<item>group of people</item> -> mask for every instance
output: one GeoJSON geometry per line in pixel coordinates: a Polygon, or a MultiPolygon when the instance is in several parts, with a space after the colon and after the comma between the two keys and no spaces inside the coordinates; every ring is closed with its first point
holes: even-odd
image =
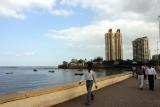
{"type": "MultiPolygon", "coordinates": [[[[139,81],[139,86],[140,90],[143,90],[144,82],[145,79],[145,83],[148,84],[149,84],[149,89],[153,91],[154,91],[154,81],[156,78],[156,72],[155,68],[149,65],[150,66],[145,66],[141,65],[143,66],[136,66],[138,67],[133,66],[132,71],[133,71],[133,75],[134,77],[135,73],[137,74],[137,78],[139,81]]],[[[93,83],[95,83],[95,88],[98,88],[97,85],[96,79],[96,75],[94,71],[92,70],[92,66],[93,66],[91,62],[89,62],[88,65],[88,70],[86,70],[83,74],[81,81],[78,83],[81,84],[85,79],[86,84],[87,94],[86,101],[86,105],[90,105],[91,100],[94,100],[94,96],[92,92],[93,83]]]]}
{"type": "Polygon", "coordinates": [[[132,67],[133,75],[134,76],[136,72],[137,76],[136,76],[139,82],[139,89],[142,90],[143,90],[144,85],[144,80],[145,82],[145,84],[148,85],[149,85],[149,89],[152,91],[154,91],[154,81],[156,78],[156,72],[155,68],[149,65],[150,66],[145,66],[141,65],[143,66],[132,67]]]}

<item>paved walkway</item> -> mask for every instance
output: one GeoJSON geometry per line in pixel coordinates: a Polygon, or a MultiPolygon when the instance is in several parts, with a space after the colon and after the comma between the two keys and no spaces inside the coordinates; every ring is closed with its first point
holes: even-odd
{"type": "MultiPolygon", "coordinates": [[[[95,100],[90,103],[92,104],[88,106],[91,107],[160,107],[160,79],[156,80],[155,83],[155,91],[150,91],[146,85],[143,91],[142,91],[137,88],[138,87],[137,85],[138,81],[134,78],[130,78],[130,79],[124,81],[120,83],[107,87],[101,89],[94,92],[95,94],[95,100]]],[[[84,103],[85,101],[85,97],[84,95],[79,97],[64,103],[53,106],[54,107],[86,107],[84,103]]]]}

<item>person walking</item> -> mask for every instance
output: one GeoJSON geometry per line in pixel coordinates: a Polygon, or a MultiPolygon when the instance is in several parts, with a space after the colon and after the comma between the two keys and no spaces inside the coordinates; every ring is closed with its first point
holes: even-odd
{"type": "Polygon", "coordinates": [[[144,77],[145,73],[144,66],[139,66],[137,69],[138,78],[139,88],[141,90],[143,90],[144,81],[144,77]]]}
{"type": "Polygon", "coordinates": [[[86,82],[87,95],[86,99],[86,103],[84,104],[89,105],[90,105],[91,100],[94,100],[94,96],[92,92],[92,87],[94,82],[95,84],[95,88],[97,89],[98,88],[96,84],[96,75],[94,71],[92,70],[92,66],[93,66],[91,62],[88,62],[88,68],[87,66],[88,70],[84,72],[81,80],[79,83],[80,85],[84,79],[86,82]]]}
{"type": "Polygon", "coordinates": [[[146,75],[148,76],[149,88],[151,91],[154,91],[154,79],[156,79],[156,72],[155,68],[154,68],[150,66],[149,67],[146,71],[146,75]]]}
{"type": "Polygon", "coordinates": [[[145,65],[144,68],[145,73],[144,78],[145,85],[148,86],[148,76],[146,75],[146,71],[148,68],[149,67],[145,65]]]}
{"type": "Polygon", "coordinates": [[[134,66],[132,66],[132,77],[134,77],[136,71],[136,67],[134,66]]]}

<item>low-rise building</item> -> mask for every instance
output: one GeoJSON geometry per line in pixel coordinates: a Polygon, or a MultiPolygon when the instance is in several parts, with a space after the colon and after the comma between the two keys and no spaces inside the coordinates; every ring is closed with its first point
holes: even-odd
{"type": "Polygon", "coordinates": [[[157,54],[152,56],[152,60],[160,60],[160,54],[157,54]]]}

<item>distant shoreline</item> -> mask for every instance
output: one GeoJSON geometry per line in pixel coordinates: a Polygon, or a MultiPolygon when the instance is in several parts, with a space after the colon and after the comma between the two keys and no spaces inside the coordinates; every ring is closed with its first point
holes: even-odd
{"type": "MultiPolygon", "coordinates": [[[[93,69],[108,69],[106,70],[110,69],[108,70],[116,69],[114,70],[118,69],[129,70],[131,70],[132,66],[126,65],[108,65],[110,66],[106,65],[108,66],[102,65],[97,65],[99,66],[94,66],[93,69]]],[[[86,67],[72,66],[67,68],[60,67],[57,69],[88,69],[86,67]]]]}
{"type": "Polygon", "coordinates": [[[34,68],[47,69],[55,69],[59,67],[56,66],[0,66],[0,68],[34,68]]]}

